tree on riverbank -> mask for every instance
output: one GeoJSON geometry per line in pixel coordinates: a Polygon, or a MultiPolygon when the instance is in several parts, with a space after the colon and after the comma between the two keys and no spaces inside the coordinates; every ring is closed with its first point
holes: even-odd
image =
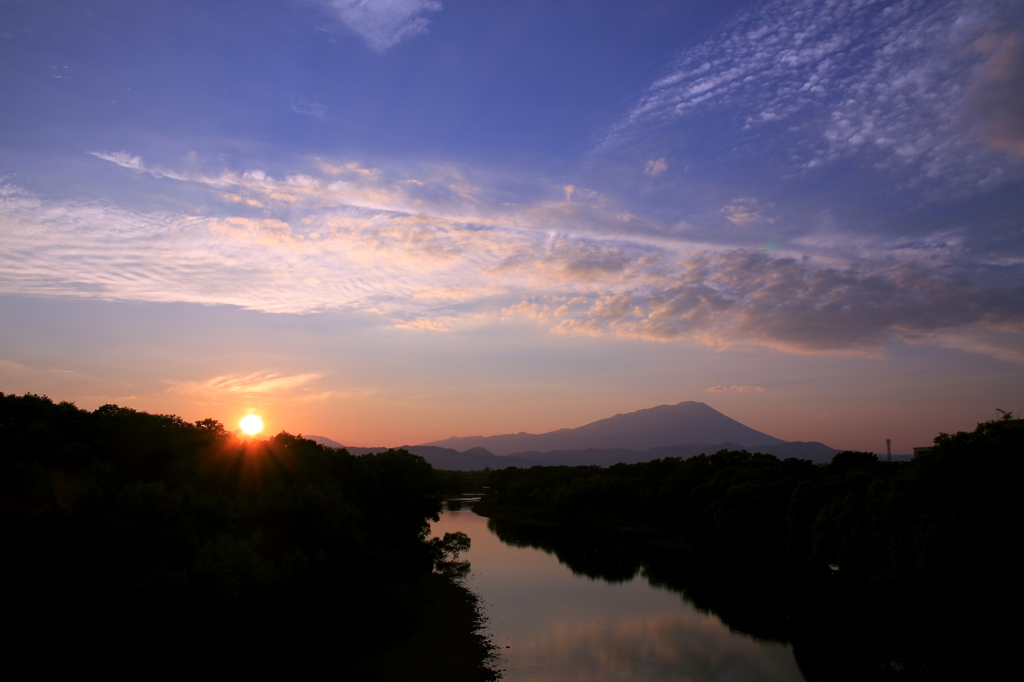
{"type": "MultiPolygon", "coordinates": [[[[401,450],[356,457],[283,432],[265,441],[239,440],[212,419],[190,424],[175,416],[153,415],[109,404],[91,412],[33,395],[0,395],[0,525],[3,634],[6,664],[41,665],[76,670],[186,671],[191,670],[303,674],[343,673],[372,680],[382,653],[410,636],[423,606],[452,590],[428,588],[437,554],[425,538],[441,507],[441,485],[427,461],[401,450]]],[[[473,618],[463,620],[466,637],[476,636],[473,618]]],[[[489,677],[481,659],[478,680],[489,677]]]]}
{"type": "Polygon", "coordinates": [[[938,579],[977,563],[974,557],[1002,558],[1015,523],[1019,521],[1014,488],[1024,468],[1024,421],[1003,421],[980,424],[974,432],[937,436],[933,449],[909,463],[884,463],[871,453],[839,452],[828,466],[741,451],[724,451],[683,460],[674,458],[612,467],[557,467],[509,468],[490,473],[490,492],[477,508],[482,513],[669,541],[678,541],[735,559],[758,557],[758,564],[778,563],[814,573],[838,568],[846,578],[867,581],[938,579]]]}

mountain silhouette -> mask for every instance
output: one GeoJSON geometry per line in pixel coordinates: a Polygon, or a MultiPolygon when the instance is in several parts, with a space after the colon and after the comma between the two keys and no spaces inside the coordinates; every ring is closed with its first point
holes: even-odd
{"type": "MultiPolygon", "coordinates": [[[[486,437],[451,438],[422,445],[404,445],[400,447],[425,458],[436,468],[454,470],[500,469],[511,466],[524,467],[539,465],[592,465],[607,466],[617,463],[634,463],[669,457],[687,458],[701,453],[712,454],[720,450],[745,450],[775,455],[781,459],[792,457],[823,463],[830,461],[836,450],[818,442],[786,442],[750,428],[726,416],[703,403],[690,401],[671,406],[665,405],[603,419],[575,429],[563,429],[543,434],[520,433],[486,437]]],[[[386,447],[350,447],[346,448],[354,456],[384,451],[386,447]]],[[[304,436],[328,447],[345,447],[341,443],[322,436],[304,436]]]]}
{"type": "Polygon", "coordinates": [[[310,440],[327,447],[336,448],[344,448],[345,446],[338,442],[324,436],[312,435],[300,435],[300,437],[310,440]]]}
{"type": "Polygon", "coordinates": [[[480,447],[498,456],[519,453],[540,453],[554,451],[597,449],[623,449],[641,451],[655,448],[699,444],[735,444],[746,448],[783,445],[785,441],[752,429],[701,402],[687,401],[674,405],[664,405],[602,419],[574,429],[563,429],[541,434],[520,433],[489,436],[455,437],[423,444],[462,451],[480,447]]]}

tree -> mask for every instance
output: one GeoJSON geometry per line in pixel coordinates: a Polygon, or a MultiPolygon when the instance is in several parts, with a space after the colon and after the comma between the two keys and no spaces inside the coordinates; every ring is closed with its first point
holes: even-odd
{"type": "Polygon", "coordinates": [[[447,533],[441,538],[432,538],[429,543],[433,557],[435,570],[440,573],[453,578],[460,578],[468,574],[470,565],[468,561],[458,561],[459,554],[470,549],[471,540],[465,533],[459,532],[447,533]]]}

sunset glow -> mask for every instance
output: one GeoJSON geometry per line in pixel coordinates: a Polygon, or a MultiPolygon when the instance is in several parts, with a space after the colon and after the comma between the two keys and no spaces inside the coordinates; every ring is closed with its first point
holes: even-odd
{"type": "Polygon", "coordinates": [[[81,15],[27,2],[5,13],[0,82],[6,106],[0,138],[0,391],[42,393],[91,409],[110,403],[233,425],[257,405],[288,433],[316,434],[351,447],[420,444],[450,437],[552,431],[655,406],[697,400],[773,437],[850,449],[910,453],[933,438],[1024,407],[1024,311],[1018,291],[1024,276],[1024,116],[1024,5],[1000,0],[715,0],[570,3],[450,3],[443,0],[320,0],[274,3],[251,13],[237,3],[157,3],[123,14],[118,3],[92,3],[81,15]],[[96,42],[114,27],[121,39],[96,42]]]}
{"type": "Polygon", "coordinates": [[[239,426],[246,435],[253,436],[259,433],[263,430],[264,426],[262,418],[254,414],[249,414],[242,418],[239,423],[239,426]]]}

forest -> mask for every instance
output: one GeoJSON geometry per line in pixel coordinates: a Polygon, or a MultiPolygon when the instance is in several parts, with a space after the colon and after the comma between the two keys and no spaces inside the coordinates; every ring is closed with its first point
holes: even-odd
{"type": "Polygon", "coordinates": [[[211,418],[193,423],[107,404],[91,412],[35,395],[0,395],[0,575],[6,664],[22,670],[176,672],[342,674],[351,679],[404,679],[403,656],[415,651],[425,679],[495,679],[486,664],[492,648],[483,635],[475,597],[454,579],[467,569],[457,554],[469,548],[466,536],[428,539],[429,521],[439,516],[443,485],[427,461],[399,449],[359,458],[283,432],[265,441],[240,440],[211,418]],[[443,640],[444,646],[422,646],[423,633],[443,640]]]}
{"type": "Polygon", "coordinates": [[[955,668],[996,678],[1010,674],[1016,629],[1003,626],[1007,617],[1016,618],[1021,605],[1016,554],[1022,522],[1019,489],[1024,462],[1024,420],[1004,420],[979,424],[975,432],[938,435],[932,448],[909,462],[883,462],[871,453],[841,452],[827,465],[740,451],[606,467],[540,467],[491,471],[489,494],[473,509],[491,518],[494,530],[509,539],[552,550],[575,571],[612,581],[629,579],[640,570],[652,581],[682,591],[738,629],[762,638],[792,642],[807,679],[866,679],[878,676],[927,677],[955,668]]]}

